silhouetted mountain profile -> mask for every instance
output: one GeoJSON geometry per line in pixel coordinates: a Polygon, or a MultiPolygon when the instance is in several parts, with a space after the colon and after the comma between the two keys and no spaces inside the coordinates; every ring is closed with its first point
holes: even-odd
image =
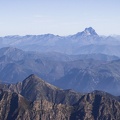
{"type": "Polygon", "coordinates": [[[120,37],[112,36],[102,36],[98,35],[96,31],[91,27],[88,28],[84,28],[86,29],[81,32],[78,32],[77,34],[66,36],[62,36],[50,34],[38,35],[15,36],[10,36],[0,37],[0,47],[8,47],[10,46],[19,48],[23,50],[32,51],[37,51],[46,53],[47,52],[58,52],[72,55],[85,54],[99,54],[99,53],[103,54],[119,56],[120,58],[120,52],[119,54],[120,48],[120,37]]]}

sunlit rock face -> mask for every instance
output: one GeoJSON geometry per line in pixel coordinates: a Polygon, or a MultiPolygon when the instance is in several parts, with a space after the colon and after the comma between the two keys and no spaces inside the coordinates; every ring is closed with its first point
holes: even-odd
{"type": "Polygon", "coordinates": [[[119,120],[120,118],[120,97],[116,97],[112,95],[105,92],[99,91],[94,91],[90,93],[84,94],[76,93],[75,91],[69,90],[62,90],[56,87],[45,82],[36,76],[34,75],[30,75],[30,76],[23,81],[23,82],[16,85],[15,84],[6,86],[8,85],[1,85],[0,87],[4,89],[0,89],[0,120],[35,120],[65,120],[76,120],[80,119],[85,120],[89,119],[92,120],[97,120],[102,119],[100,120],[108,119],[112,120],[113,119],[119,120]],[[57,97],[56,92],[57,90],[57,95],[60,91],[61,95],[60,93],[57,97]],[[73,99],[74,96],[76,100],[73,99]],[[55,97],[56,101],[54,99],[55,97]]]}

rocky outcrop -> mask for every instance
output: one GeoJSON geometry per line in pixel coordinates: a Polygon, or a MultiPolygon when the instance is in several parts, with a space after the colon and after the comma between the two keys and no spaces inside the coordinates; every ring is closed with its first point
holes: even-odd
{"type": "Polygon", "coordinates": [[[31,75],[22,82],[22,84],[21,95],[22,95],[29,100],[33,101],[37,100],[46,99],[48,101],[59,104],[59,103],[66,104],[71,104],[69,105],[76,103],[79,99],[81,96],[81,94],[71,90],[63,90],[56,87],[44,81],[38,77],[33,74],[31,75]]]}
{"type": "Polygon", "coordinates": [[[120,97],[117,97],[102,91],[96,91],[89,93],[85,94],[75,93],[74,91],[70,90],[62,90],[56,87],[45,82],[36,76],[34,75],[30,75],[29,77],[25,79],[22,83],[7,85],[1,85],[0,87],[4,89],[0,89],[0,120],[119,120],[120,118],[120,97]]]}
{"type": "Polygon", "coordinates": [[[71,112],[68,111],[71,111],[71,107],[67,107],[67,105],[58,104],[58,105],[49,102],[45,100],[31,102],[27,100],[19,94],[10,92],[4,91],[1,90],[0,97],[0,120],[68,120],[71,112]]]}
{"type": "Polygon", "coordinates": [[[83,95],[77,103],[73,105],[74,108],[70,118],[72,120],[79,120],[77,119],[84,120],[119,120],[120,118],[120,103],[119,98],[111,95],[107,93],[98,91],[94,91],[94,92],[86,94],[87,95],[83,95]]]}
{"type": "Polygon", "coordinates": [[[50,102],[49,102],[46,100],[32,101],[32,102],[27,100],[22,96],[19,94],[6,91],[3,91],[1,88],[0,93],[0,120],[114,120],[119,120],[120,118],[120,105],[119,98],[117,97],[115,97],[106,93],[97,91],[83,95],[77,103],[71,106],[69,106],[65,104],[57,104],[50,102]]]}
{"type": "Polygon", "coordinates": [[[1,85],[1,89],[2,87],[3,89],[8,91],[15,92],[22,95],[23,96],[28,100],[32,101],[36,101],[43,100],[43,99],[48,101],[51,102],[58,104],[60,103],[62,104],[66,104],[71,105],[77,102],[81,96],[82,94],[76,92],[72,90],[63,90],[52,85],[44,81],[40,78],[33,74],[29,76],[24,80],[22,81],[24,82],[20,82],[16,84],[10,84],[6,85],[8,84],[1,85]]]}

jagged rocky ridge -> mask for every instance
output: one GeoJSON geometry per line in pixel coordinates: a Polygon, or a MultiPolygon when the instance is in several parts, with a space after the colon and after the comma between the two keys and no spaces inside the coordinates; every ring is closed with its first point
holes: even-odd
{"type": "Polygon", "coordinates": [[[0,120],[57,120],[65,120],[69,119],[70,115],[71,107],[68,107],[67,105],[57,104],[59,105],[46,101],[47,100],[32,101],[32,102],[27,100],[22,96],[19,94],[14,93],[6,91],[2,91],[1,89],[0,100],[0,120]]]}
{"type": "Polygon", "coordinates": [[[63,104],[67,104],[71,105],[77,102],[82,94],[80,94],[74,91],[69,89],[67,90],[63,90],[52,85],[44,81],[38,77],[33,74],[28,77],[22,82],[20,82],[16,84],[6,84],[2,85],[1,83],[1,87],[2,89],[10,91],[15,92],[22,95],[23,96],[27,99],[31,101],[42,100],[44,99],[50,102],[56,103],[57,104],[61,103],[63,104]]]}
{"type": "MultiPolygon", "coordinates": [[[[55,86],[49,84],[40,79],[36,76],[35,75],[31,75],[21,83],[19,83],[15,85],[1,85],[0,87],[2,88],[0,91],[0,119],[3,120],[55,120],[79,120],[77,119],[84,120],[89,120],[87,119],[94,120],[114,120],[112,119],[119,120],[120,118],[120,98],[118,97],[113,96],[107,93],[100,91],[95,91],[91,93],[84,94],[76,93],[72,91],[67,92],[67,93],[60,89],[55,87],[55,86]],[[50,91],[54,91],[54,94],[56,94],[56,91],[62,91],[65,96],[62,100],[62,101],[51,101],[51,97],[50,99],[49,96],[54,97],[52,96],[50,91]],[[76,98],[78,98],[72,103],[68,100],[70,100],[70,96],[76,98]],[[33,84],[33,88],[29,88],[32,86],[33,84]],[[65,102],[61,102],[63,101],[67,101],[65,102]],[[68,97],[68,99],[65,98],[68,97]]],[[[59,94],[58,96],[54,95],[57,98],[61,99],[61,97],[59,94]]]]}

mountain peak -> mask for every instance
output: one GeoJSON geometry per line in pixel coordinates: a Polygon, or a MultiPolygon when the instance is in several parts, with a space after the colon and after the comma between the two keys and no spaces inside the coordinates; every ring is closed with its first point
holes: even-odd
{"type": "Polygon", "coordinates": [[[98,35],[92,27],[87,27],[89,28],[85,28],[85,30],[81,32],[79,32],[76,34],[74,35],[78,37],[81,36],[89,36],[93,35],[94,37],[94,35],[98,36],[98,35]]]}
{"type": "Polygon", "coordinates": [[[28,89],[30,85],[31,86],[33,87],[31,88],[39,88],[39,91],[40,90],[44,87],[44,88],[48,88],[54,90],[58,90],[58,88],[46,82],[34,74],[32,74],[26,78],[22,83],[23,83],[23,88],[26,87],[27,88],[28,86],[28,89]],[[42,87],[40,88],[39,87],[42,87]]]}
{"type": "Polygon", "coordinates": [[[85,28],[85,30],[83,32],[88,35],[98,35],[92,27],[88,27],[90,28],[85,28]]]}

